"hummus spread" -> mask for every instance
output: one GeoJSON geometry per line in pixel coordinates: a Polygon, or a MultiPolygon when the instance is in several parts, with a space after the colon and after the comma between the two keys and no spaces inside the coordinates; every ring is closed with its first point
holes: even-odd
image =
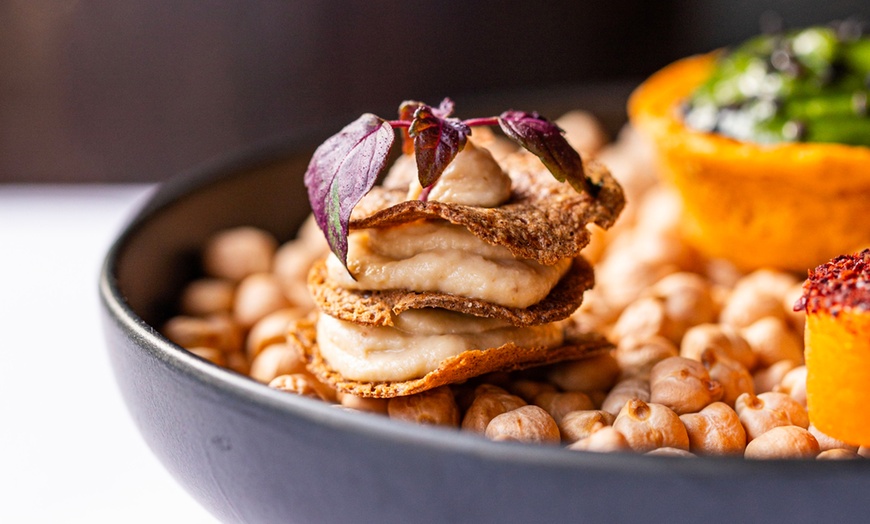
{"type": "Polygon", "coordinates": [[[348,379],[362,381],[400,381],[420,377],[437,368],[443,360],[469,350],[495,348],[510,342],[522,347],[557,347],[565,340],[560,322],[529,327],[515,327],[497,320],[483,318],[437,309],[408,310],[396,317],[396,327],[374,327],[355,324],[322,314],[317,322],[317,339],[320,352],[332,368],[348,379]]]}
{"type": "MultiPolygon", "coordinates": [[[[572,260],[566,257],[550,267],[531,260],[516,259],[505,247],[488,244],[462,227],[443,220],[421,220],[393,227],[353,231],[348,238],[347,270],[333,254],[327,261],[328,278],[343,288],[358,290],[406,289],[422,292],[439,292],[477,299],[509,307],[526,308],[544,299],[570,268],[572,260]]],[[[510,342],[523,347],[558,347],[565,340],[560,322],[521,328],[501,321],[430,308],[421,310],[409,310],[395,316],[393,327],[364,326],[321,314],[317,324],[317,340],[320,351],[331,367],[348,379],[363,381],[400,381],[418,378],[435,369],[446,359],[469,350],[495,348],[510,342]]],[[[446,169],[427,199],[479,207],[496,207],[508,201],[511,194],[511,179],[487,150],[468,143],[446,169]]],[[[419,198],[422,189],[414,176],[409,188],[408,199],[419,198]]]]}
{"type": "MultiPolygon", "coordinates": [[[[506,247],[491,245],[479,239],[462,226],[452,225],[445,221],[419,221],[396,227],[355,231],[349,235],[347,262],[349,272],[333,254],[327,261],[329,278],[346,289],[382,290],[395,289],[441,292],[482,300],[509,307],[526,308],[545,298],[571,265],[571,259],[566,258],[549,267],[532,260],[515,259],[506,247]]],[[[483,207],[495,207],[507,201],[511,191],[511,180],[486,149],[469,144],[447,168],[429,195],[429,199],[483,207]]],[[[410,199],[420,195],[420,187],[416,178],[409,191],[410,199]]]]}

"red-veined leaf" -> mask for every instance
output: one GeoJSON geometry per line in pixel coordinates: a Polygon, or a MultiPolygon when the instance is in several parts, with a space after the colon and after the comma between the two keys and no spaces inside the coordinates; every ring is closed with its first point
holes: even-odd
{"type": "Polygon", "coordinates": [[[446,115],[445,111],[452,111],[452,102],[446,99],[438,110],[424,105],[419,107],[415,113],[414,118],[409,129],[410,136],[414,138],[414,145],[419,181],[424,188],[428,187],[435,183],[449,164],[464,147],[471,132],[469,126],[457,119],[439,116],[446,115]]]}
{"type": "Polygon", "coordinates": [[[581,157],[577,151],[572,148],[563,135],[563,131],[555,124],[536,113],[528,113],[520,111],[506,111],[497,118],[501,128],[507,136],[538,157],[558,181],[567,182],[578,192],[587,192],[594,196],[595,184],[586,177],[581,157]]]}
{"type": "Polygon", "coordinates": [[[370,191],[384,167],[395,136],[389,123],[373,114],[364,114],[318,147],[311,159],[304,179],[315,220],[323,232],[333,253],[347,266],[347,238],[351,213],[356,204],[370,191]]]}

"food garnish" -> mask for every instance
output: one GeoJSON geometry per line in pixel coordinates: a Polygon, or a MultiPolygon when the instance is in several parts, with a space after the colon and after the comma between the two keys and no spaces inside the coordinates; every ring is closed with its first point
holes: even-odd
{"type": "Polygon", "coordinates": [[[782,33],[754,37],[736,48],[719,54],[712,75],[693,94],[684,108],[686,125],[697,130],[716,133],[740,140],[762,143],[797,142],[820,142],[870,146],[870,121],[867,104],[870,76],[870,38],[861,36],[859,26],[849,20],[834,27],[818,26],[782,33]]]}
{"type": "Polygon", "coordinates": [[[437,108],[420,102],[406,101],[399,107],[399,120],[389,121],[367,112],[327,140],[315,151],[305,174],[305,183],[316,222],[324,232],[331,250],[347,266],[347,238],[351,213],[360,200],[371,190],[385,166],[395,138],[394,129],[402,129],[404,153],[415,154],[419,181],[424,190],[419,199],[425,200],[444,170],[464,147],[473,126],[499,126],[505,135],[538,157],[557,180],[568,183],[579,192],[595,195],[599,186],[586,175],[580,155],[565,140],[561,129],[538,113],[510,110],[496,117],[463,120],[453,117],[454,103],[445,98],[437,108]]]}

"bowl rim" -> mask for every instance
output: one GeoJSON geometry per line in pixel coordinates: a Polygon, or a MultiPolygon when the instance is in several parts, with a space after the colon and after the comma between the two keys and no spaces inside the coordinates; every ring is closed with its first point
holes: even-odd
{"type": "Polygon", "coordinates": [[[800,477],[823,476],[846,471],[870,472],[870,461],[855,460],[839,461],[788,459],[752,460],[737,456],[700,456],[693,458],[662,456],[647,456],[633,452],[619,453],[600,453],[570,450],[563,445],[524,444],[512,442],[495,442],[459,429],[427,426],[389,419],[383,415],[339,409],[329,403],[283,392],[201,358],[170,341],[138,315],[126,301],[118,285],[116,274],[120,254],[137,233],[156,215],[195,192],[251,169],[268,165],[285,155],[315,147],[319,141],[312,138],[321,135],[309,132],[264,142],[218,158],[175,176],[160,184],[120,230],[103,258],[98,279],[98,290],[101,306],[115,324],[138,340],[136,347],[147,351],[151,356],[201,384],[216,388],[240,401],[260,406],[275,413],[295,416],[337,430],[352,432],[397,443],[419,445],[430,449],[470,455],[489,461],[509,462],[519,466],[533,464],[550,468],[573,470],[580,472],[601,471],[636,474],[657,475],[666,467],[670,473],[692,477],[784,473],[800,477]]]}

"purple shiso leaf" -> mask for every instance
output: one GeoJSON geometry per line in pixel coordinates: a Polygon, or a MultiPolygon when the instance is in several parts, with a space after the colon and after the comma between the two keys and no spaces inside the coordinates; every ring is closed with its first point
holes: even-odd
{"type": "Polygon", "coordinates": [[[347,238],[351,213],[356,204],[370,191],[384,167],[395,136],[394,132],[389,123],[373,114],[365,114],[320,145],[312,157],[304,178],[315,219],[324,234],[333,253],[347,266],[347,238]]]}
{"type": "Polygon", "coordinates": [[[563,135],[563,131],[555,124],[549,121],[535,112],[529,113],[518,111],[507,111],[498,116],[498,123],[505,134],[521,146],[540,158],[543,163],[558,181],[567,182],[577,191],[590,193],[594,196],[597,186],[586,177],[581,158],[578,152],[572,148],[563,135]]]}
{"type": "Polygon", "coordinates": [[[470,127],[458,119],[439,116],[448,114],[452,109],[452,102],[446,99],[438,110],[424,105],[419,107],[414,114],[414,119],[409,129],[410,136],[414,138],[414,148],[420,184],[425,188],[435,183],[449,164],[464,147],[471,132],[470,127]]]}

